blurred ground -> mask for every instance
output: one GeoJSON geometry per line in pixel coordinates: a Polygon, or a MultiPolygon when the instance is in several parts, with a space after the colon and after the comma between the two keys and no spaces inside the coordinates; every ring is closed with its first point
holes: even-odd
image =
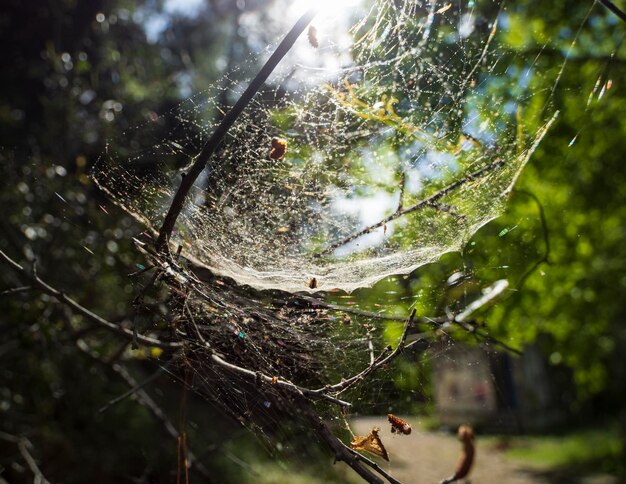
{"type": "MultiPolygon", "coordinates": [[[[449,433],[421,429],[416,419],[407,419],[413,426],[413,432],[408,436],[392,434],[386,416],[358,418],[350,422],[355,435],[365,436],[373,426],[378,426],[381,430],[379,434],[389,454],[391,463],[376,459],[386,471],[405,484],[436,484],[443,478],[451,475],[459,456],[461,446],[455,436],[449,433]]],[[[585,476],[572,476],[562,472],[534,467],[526,462],[508,457],[494,439],[478,436],[476,440],[476,458],[470,477],[473,484],[486,483],[498,483],[515,484],[544,483],[617,484],[618,480],[610,476],[603,475],[585,476]]]]}

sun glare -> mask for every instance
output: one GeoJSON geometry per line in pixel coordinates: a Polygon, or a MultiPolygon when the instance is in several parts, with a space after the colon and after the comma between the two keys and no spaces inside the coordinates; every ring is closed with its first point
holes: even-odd
{"type": "Polygon", "coordinates": [[[318,16],[328,17],[338,15],[336,14],[344,15],[349,13],[347,10],[348,8],[355,7],[362,3],[363,0],[297,0],[293,2],[294,8],[303,11],[307,9],[314,8],[318,8],[318,16]]]}

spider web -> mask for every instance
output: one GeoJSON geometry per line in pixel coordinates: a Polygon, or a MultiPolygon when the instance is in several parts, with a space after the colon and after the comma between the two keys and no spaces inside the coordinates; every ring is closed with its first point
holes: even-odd
{"type": "MultiPolygon", "coordinates": [[[[395,274],[406,274],[450,251],[460,250],[476,231],[502,212],[514,182],[553,120],[527,122],[527,106],[532,98],[531,71],[500,65],[504,47],[497,42],[503,5],[493,3],[493,17],[483,17],[468,3],[427,2],[363,1],[343,15],[323,13],[315,20],[315,41],[302,36],[234,126],[195,184],[177,223],[172,246],[182,245],[185,255],[210,271],[258,289],[278,289],[290,292],[340,289],[349,292],[395,274]],[[269,155],[274,136],[287,141],[287,151],[281,159],[269,155]],[[543,126],[535,132],[526,133],[525,126],[543,126]]],[[[269,47],[204,93],[193,97],[168,114],[126,133],[128,152],[107,153],[93,172],[97,184],[156,234],[183,173],[203,147],[227,106],[246,85],[245,78],[273,49],[269,47]],[[164,128],[170,130],[166,138],[158,137],[164,128]]],[[[252,23],[250,45],[268,45],[272,33],[252,23]]],[[[289,21],[292,8],[277,2],[267,17],[289,21]]]]}
{"type": "MultiPolygon", "coordinates": [[[[461,249],[476,231],[502,213],[517,178],[556,117],[549,103],[552,94],[542,93],[540,106],[535,100],[536,53],[512,55],[499,38],[508,25],[505,3],[482,1],[480,11],[469,2],[363,0],[348,10],[334,9],[315,18],[315,40],[303,35],[231,129],[191,190],[170,242],[173,254],[180,245],[184,258],[220,277],[204,284],[182,265],[171,272],[169,309],[175,334],[187,344],[183,361],[192,376],[185,384],[248,427],[276,452],[286,441],[298,446],[302,439],[289,439],[295,401],[278,386],[278,381],[321,390],[365,369],[390,344],[397,345],[404,319],[391,313],[401,307],[408,307],[420,297],[442,300],[441,288],[406,289],[406,297],[395,292],[414,269],[461,249]],[[260,376],[258,383],[214,363],[214,355],[260,376]],[[369,304],[358,289],[372,285],[381,280],[375,304],[369,304]],[[274,137],[286,141],[284,157],[270,155],[274,137]],[[325,300],[294,294],[308,291],[324,291],[325,300]],[[247,287],[282,290],[256,293],[247,287]]],[[[181,180],[229,108],[302,11],[301,1],[272,3],[265,16],[253,15],[241,19],[254,55],[204,92],[192,97],[167,114],[125,133],[127,151],[107,152],[94,171],[94,178],[101,188],[156,235],[181,180]]],[[[383,414],[405,410],[421,399],[428,405],[433,394],[422,366],[477,365],[485,356],[451,344],[452,328],[425,317],[413,328],[408,340],[424,337],[423,343],[353,387],[332,394],[353,404],[352,411],[383,414]]],[[[315,409],[331,423],[333,432],[346,438],[346,415],[327,402],[318,400],[315,409]]],[[[459,313],[484,296],[489,288],[475,287],[459,299],[459,313]]],[[[474,398],[474,389],[461,388],[455,398],[460,402],[474,398]]],[[[315,449],[297,449],[291,455],[310,455],[315,449]]],[[[494,373],[486,379],[499,392],[494,373]]],[[[383,428],[385,445],[392,438],[383,428]]],[[[295,428],[299,438],[306,425],[295,428]]],[[[384,416],[377,426],[386,427],[384,416]]]]}

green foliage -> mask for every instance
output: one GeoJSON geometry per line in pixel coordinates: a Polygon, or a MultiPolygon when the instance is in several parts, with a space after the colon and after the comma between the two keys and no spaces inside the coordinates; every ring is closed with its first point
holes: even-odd
{"type": "MultiPolygon", "coordinates": [[[[620,357],[626,347],[623,295],[626,288],[626,170],[624,166],[626,131],[626,48],[623,44],[624,30],[609,13],[586,2],[560,0],[556,2],[518,1],[506,6],[506,27],[497,35],[511,49],[498,65],[518,67],[489,86],[494,91],[523,89],[517,81],[528,68],[533,95],[520,114],[522,130],[509,134],[511,139],[538,131],[534,120],[545,105],[562,113],[519,180],[506,215],[481,230],[459,254],[450,254],[409,276],[394,277],[352,294],[362,309],[403,315],[416,307],[418,316],[440,316],[447,308],[460,309],[484,287],[504,277],[512,284],[505,298],[478,318],[492,334],[521,347],[546,332],[552,336],[543,349],[551,362],[572,367],[581,400],[572,404],[571,411],[589,410],[583,405],[601,400],[611,412],[623,405],[624,364],[620,357]],[[539,54],[533,67],[522,63],[530,51],[539,54]],[[463,284],[452,286],[445,281],[462,272],[463,284]],[[567,55],[568,61],[557,84],[553,84],[567,55]]],[[[120,131],[145,123],[174,107],[186,89],[194,91],[216,80],[220,72],[214,59],[226,54],[230,68],[237,64],[246,46],[239,32],[230,37],[226,27],[241,15],[232,2],[211,2],[215,16],[175,21],[166,40],[150,42],[135,14],[154,8],[151,2],[58,2],[12,2],[0,15],[0,43],[11,47],[0,59],[0,205],[2,209],[0,248],[32,266],[35,254],[43,255],[38,271],[92,310],[117,321],[126,317],[137,286],[126,275],[142,263],[129,240],[139,229],[90,184],[87,173],[107,146],[122,157],[130,147],[119,143],[120,131]],[[184,86],[180,78],[191,73],[191,83],[184,86]]],[[[72,332],[89,330],[85,322],[42,297],[27,293],[0,297],[0,418],[4,431],[20,434],[38,428],[32,440],[55,458],[47,477],[70,482],[86,482],[97,473],[103,482],[126,482],[147,472],[158,482],[171,482],[176,443],[160,431],[147,411],[129,400],[101,416],[94,417],[100,405],[128,388],[77,349],[72,332]]],[[[381,375],[377,390],[386,378],[391,382],[384,395],[393,396],[398,407],[431,398],[427,357],[420,357],[420,364],[406,358],[381,375]]],[[[581,458],[591,443],[601,453],[615,455],[614,438],[606,446],[596,446],[598,433],[574,435],[570,443],[532,444],[533,452],[552,456],[552,464],[581,458]]],[[[383,112],[367,113],[407,134],[414,125],[402,125],[391,103],[383,112]]],[[[115,353],[118,344],[99,333],[86,335],[105,357],[115,353]]],[[[396,344],[402,325],[391,322],[378,334],[387,344],[396,344]]],[[[23,284],[14,274],[2,270],[0,291],[23,284]]],[[[179,393],[171,388],[164,399],[175,415],[179,393]]],[[[294,113],[277,113],[276,125],[288,129],[294,113]]],[[[222,418],[204,410],[206,419],[199,427],[206,428],[222,418]]],[[[263,461],[252,468],[272,482],[263,461]]],[[[392,143],[379,146],[381,157],[391,156],[392,143]]],[[[214,468],[224,471],[230,463],[215,460],[214,468]]],[[[139,364],[138,377],[153,368],[139,364]]],[[[353,365],[367,365],[368,354],[353,365]]],[[[449,332],[461,339],[466,336],[452,328],[449,332]]],[[[244,453],[252,460],[259,448],[244,453]]],[[[377,92],[372,106],[387,92],[377,92]]],[[[344,304],[338,294],[328,298],[344,304]]],[[[243,471],[234,478],[250,478],[243,471]]]]}
{"type": "Polygon", "coordinates": [[[560,472],[571,478],[585,473],[616,472],[615,464],[619,456],[621,445],[619,434],[616,425],[600,425],[596,427],[565,432],[561,434],[536,436],[526,436],[509,439],[503,438],[504,445],[508,447],[505,455],[528,464],[534,468],[544,471],[560,472]]]}

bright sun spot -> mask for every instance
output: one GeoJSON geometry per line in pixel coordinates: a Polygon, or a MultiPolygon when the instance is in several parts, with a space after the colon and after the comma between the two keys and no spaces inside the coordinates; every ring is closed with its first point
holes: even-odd
{"type": "Polygon", "coordinates": [[[318,16],[329,17],[335,16],[338,14],[345,15],[349,14],[348,8],[358,6],[363,0],[295,0],[293,3],[293,8],[303,12],[307,9],[315,7],[318,9],[318,16]]]}

